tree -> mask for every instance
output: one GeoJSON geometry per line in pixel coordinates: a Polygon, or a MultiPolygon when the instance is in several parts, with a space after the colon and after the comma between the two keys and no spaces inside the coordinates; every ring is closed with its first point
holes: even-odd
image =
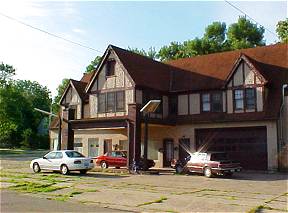
{"type": "Polygon", "coordinates": [[[286,43],[288,43],[288,18],[285,19],[287,20],[279,21],[277,24],[276,32],[277,32],[279,39],[280,37],[281,42],[286,43]]]}
{"type": "Polygon", "coordinates": [[[186,55],[184,51],[184,47],[181,43],[177,42],[171,42],[170,45],[166,46],[164,46],[159,50],[158,55],[159,59],[162,61],[176,59],[186,57],[186,55]]]}
{"type": "Polygon", "coordinates": [[[101,56],[96,56],[94,60],[92,61],[91,62],[86,68],[86,72],[84,73],[90,73],[94,71],[100,62],[101,62],[102,58],[101,56]]]}
{"type": "Polygon", "coordinates": [[[0,85],[1,87],[7,84],[15,74],[15,70],[12,65],[5,64],[2,62],[1,61],[0,68],[0,85]]]}
{"type": "Polygon", "coordinates": [[[171,42],[170,45],[161,47],[158,54],[161,61],[177,59],[182,58],[208,54],[217,52],[221,52],[225,51],[258,46],[265,45],[265,43],[263,40],[264,28],[256,25],[252,23],[244,17],[239,17],[238,22],[230,25],[227,33],[226,24],[223,22],[214,22],[206,27],[205,32],[202,38],[196,38],[189,40],[182,42],[184,43],[175,42],[171,42]]]}
{"type": "Polygon", "coordinates": [[[258,27],[257,24],[254,24],[245,17],[239,17],[238,22],[230,25],[228,29],[227,35],[227,39],[230,45],[231,49],[235,50],[236,49],[248,48],[265,45],[265,42],[263,41],[265,29],[262,26],[258,27]]]}
{"type": "Polygon", "coordinates": [[[61,83],[57,88],[57,94],[54,98],[52,106],[52,110],[54,113],[58,113],[59,111],[59,105],[58,105],[61,98],[65,90],[68,85],[70,80],[66,78],[64,78],[61,83]]]}
{"type": "Polygon", "coordinates": [[[128,50],[137,54],[150,58],[154,60],[156,60],[158,57],[157,50],[156,52],[155,47],[151,47],[147,50],[149,51],[146,51],[143,49],[134,48],[128,47],[128,50]]]}

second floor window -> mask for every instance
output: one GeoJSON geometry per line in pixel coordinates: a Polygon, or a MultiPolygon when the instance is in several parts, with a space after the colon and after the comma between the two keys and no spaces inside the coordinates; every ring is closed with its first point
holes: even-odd
{"type": "Polygon", "coordinates": [[[108,60],[106,66],[106,77],[107,77],[115,75],[115,69],[116,61],[114,60],[108,60]]]}
{"type": "Polygon", "coordinates": [[[247,110],[254,110],[256,107],[256,93],[255,88],[248,88],[244,89],[238,89],[234,90],[234,106],[235,110],[244,110],[244,108],[247,110]]]}
{"type": "Polygon", "coordinates": [[[238,89],[234,90],[234,96],[235,110],[243,110],[244,108],[244,96],[243,92],[244,93],[242,89],[238,89]]]}
{"type": "Polygon", "coordinates": [[[111,112],[124,111],[125,107],[125,95],[124,91],[116,91],[118,92],[114,92],[100,93],[98,96],[98,113],[111,112]]]}
{"type": "Polygon", "coordinates": [[[220,92],[212,92],[214,93],[210,93],[202,94],[202,112],[222,112],[222,93],[220,92]]]}
{"type": "Polygon", "coordinates": [[[210,107],[210,94],[203,94],[202,97],[202,111],[205,112],[209,112],[211,108],[210,107]]]}
{"type": "Polygon", "coordinates": [[[256,97],[255,93],[256,93],[254,88],[247,88],[245,91],[246,105],[246,109],[252,109],[252,110],[256,108],[256,97]]]}

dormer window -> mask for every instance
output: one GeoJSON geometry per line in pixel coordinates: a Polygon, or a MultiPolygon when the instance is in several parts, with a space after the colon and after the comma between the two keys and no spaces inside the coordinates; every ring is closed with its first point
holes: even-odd
{"type": "Polygon", "coordinates": [[[109,60],[107,61],[106,70],[106,77],[113,76],[115,75],[115,69],[116,61],[114,60],[109,60]]]}
{"type": "Polygon", "coordinates": [[[247,88],[245,89],[235,89],[234,92],[234,109],[237,110],[255,110],[256,108],[256,93],[255,88],[247,88]]]}
{"type": "Polygon", "coordinates": [[[237,89],[235,90],[234,91],[234,96],[235,110],[243,110],[244,108],[244,97],[243,90],[241,89],[237,89]]]}

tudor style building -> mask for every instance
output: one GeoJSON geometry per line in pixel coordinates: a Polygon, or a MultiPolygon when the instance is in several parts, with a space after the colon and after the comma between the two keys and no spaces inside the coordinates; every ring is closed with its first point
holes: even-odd
{"type": "MultiPolygon", "coordinates": [[[[170,61],[166,63],[161,63],[114,46],[109,45],[102,59],[95,72],[84,75],[80,81],[71,80],[60,101],[61,108],[60,113],[62,118],[70,122],[62,122],[61,141],[61,149],[76,149],[84,154],[92,157],[100,155],[112,149],[121,149],[128,150],[130,163],[135,156],[136,161],[143,154],[144,122],[140,110],[150,99],[160,99],[161,103],[157,110],[149,115],[148,148],[148,158],[153,159],[158,167],[165,167],[170,165],[171,158],[184,158],[187,154],[186,150],[193,151],[205,150],[223,151],[227,152],[235,159],[241,162],[244,169],[261,170],[276,170],[285,157],[285,148],[287,154],[288,134],[288,101],[286,84],[288,83],[288,65],[287,44],[276,44],[268,46],[212,54],[170,61]]],[[[55,120],[51,124],[50,129],[51,149],[57,149],[59,121],[55,120]]]]}

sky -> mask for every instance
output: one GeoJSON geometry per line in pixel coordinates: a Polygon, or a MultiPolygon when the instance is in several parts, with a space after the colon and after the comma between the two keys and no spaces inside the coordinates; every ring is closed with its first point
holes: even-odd
{"type": "MultiPolygon", "coordinates": [[[[0,0],[0,63],[11,64],[16,70],[16,78],[35,81],[49,88],[53,96],[57,94],[56,89],[64,77],[79,80],[82,76],[87,65],[98,55],[102,56],[109,43],[123,48],[134,47],[147,50],[151,46],[157,49],[174,41],[182,42],[197,37],[202,37],[206,26],[215,21],[225,22],[228,26],[232,23],[236,22],[241,13],[224,1],[184,1],[180,2],[166,1],[144,1],[140,2],[134,1],[116,1],[112,2],[102,1],[48,1],[0,0]],[[94,50],[76,45],[33,29],[1,15],[6,15],[24,23],[72,41],[93,48],[94,50]]],[[[242,1],[230,1],[236,6],[273,33],[266,31],[264,35],[267,45],[278,41],[275,30],[277,22],[287,17],[287,1],[256,1],[252,2],[242,1]]]]}

